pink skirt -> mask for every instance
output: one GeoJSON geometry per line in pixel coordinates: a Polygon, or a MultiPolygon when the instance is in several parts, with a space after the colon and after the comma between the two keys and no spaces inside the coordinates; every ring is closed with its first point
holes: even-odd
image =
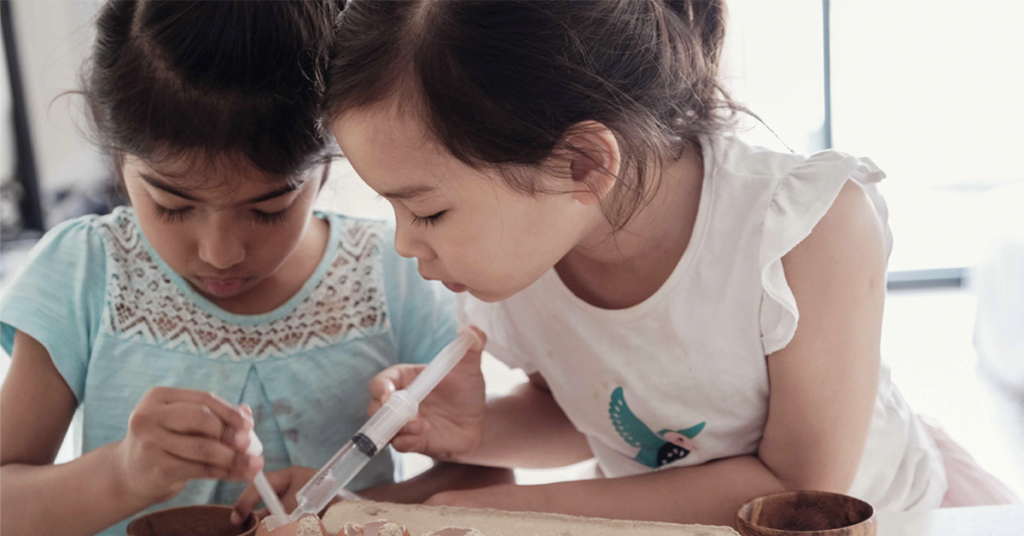
{"type": "Polygon", "coordinates": [[[948,435],[938,422],[928,417],[918,416],[931,435],[943,458],[947,481],[947,489],[941,507],[953,507],[1021,504],[1020,500],[1014,492],[1001,481],[981,467],[967,451],[948,435]]]}

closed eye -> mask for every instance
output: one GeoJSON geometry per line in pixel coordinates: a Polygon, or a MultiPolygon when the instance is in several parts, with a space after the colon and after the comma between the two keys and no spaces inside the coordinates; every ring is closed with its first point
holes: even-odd
{"type": "Polygon", "coordinates": [[[285,218],[287,209],[270,213],[253,209],[252,213],[257,222],[263,224],[272,225],[281,223],[285,218]]]}
{"type": "Polygon", "coordinates": [[[192,207],[186,207],[175,209],[171,209],[158,204],[154,204],[158,217],[167,222],[180,222],[192,211],[192,207]]]}
{"type": "Polygon", "coordinates": [[[423,217],[412,214],[412,220],[414,224],[421,225],[429,227],[438,224],[447,211],[444,210],[428,216],[423,217]]]}

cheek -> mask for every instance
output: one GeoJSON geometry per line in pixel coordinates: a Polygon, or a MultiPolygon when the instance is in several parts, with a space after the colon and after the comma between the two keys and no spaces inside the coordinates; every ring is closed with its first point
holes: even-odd
{"type": "MultiPolygon", "coordinates": [[[[312,209],[316,196],[317,190],[310,185],[308,191],[304,191],[291,205],[287,210],[285,218],[276,224],[268,224],[253,222],[247,240],[247,256],[250,261],[264,265],[276,265],[282,263],[298,246],[313,218],[312,209]]],[[[251,214],[247,211],[243,211],[239,218],[252,218],[251,214]]]]}
{"type": "Polygon", "coordinates": [[[252,235],[249,244],[250,257],[271,262],[283,262],[298,246],[302,239],[305,226],[305,222],[297,222],[293,224],[283,224],[276,226],[257,226],[262,228],[252,235]]]}
{"type": "Polygon", "coordinates": [[[530,284],[542,275],[564,255],[567,248],[559,238],[564,236],[564,230],[528,204],[506,204],[499,210],[482,211],[474,217],[470,223],[457,226],[438,254],[443,258],[450,272],[458,281],[471,287],[492,289],[497,292],[516,291],[530,284]]]}
{"type": "Polygon", "coordinates": [[[143,208],[136,205],[136,214],[142,231],[155,252],[174,272],[181,273],[185,271],[190,262],[191,252],[195,251],[195,240],[191,226],[175,223],[164,222],[149,209],[143,208]]]}

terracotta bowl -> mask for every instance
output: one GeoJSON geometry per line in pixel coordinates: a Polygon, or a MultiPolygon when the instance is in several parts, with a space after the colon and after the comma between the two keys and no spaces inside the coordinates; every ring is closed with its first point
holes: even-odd
{"type": "Polygon", "coordinates": [[[127,536],[251,536],[255,534],[258,522],[251,513],[242,525],[233,525],[230,520],[232,508],[227,506],[211,505],[201,505],[172,508],[156,511],[133,520],[127,527],[127,536]]]}
{"type": "Polygon", "coordinates": [[[745,536],[876,536],[876,521],[873,508],[870,504],[855,498],[840,494],[812,491],[794,491],[777,493],[753,499],[742,506],[737,513],[736,524],[740,533],[745,536]]]}

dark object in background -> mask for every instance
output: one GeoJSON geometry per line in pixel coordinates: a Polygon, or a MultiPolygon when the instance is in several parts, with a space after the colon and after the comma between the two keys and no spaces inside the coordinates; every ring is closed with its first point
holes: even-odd
{"type": "Polygon", "coordinates": [[[14,33],[10,0],[0,0],[0,23],[2,30],[6,64],[8,69],[12,101],[12,113],[16,147],[15,179],[20,185],[20,189],[18,202],[20,219],[20,228],[40,232],[45,231],[45,225],[40,198],[34,154],[28,123],[24,90],[17,50],[17,45],[14,33]]]}

